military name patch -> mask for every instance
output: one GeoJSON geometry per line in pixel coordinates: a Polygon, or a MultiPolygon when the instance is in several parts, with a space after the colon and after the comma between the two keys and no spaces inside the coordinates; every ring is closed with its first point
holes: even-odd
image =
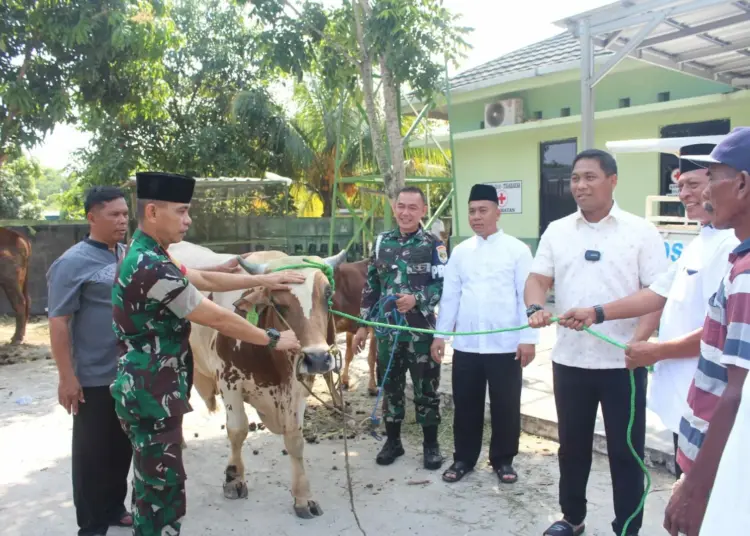
{"type": "Polygon", "coordinates": [[[442,263],[446,263],[448,260],[448,255],[446,247],[443,245],[438,245],[436,248],[437,254],[439,259],[442,263]]]}
{"type": "Polygon", "coordinates": [[[418,264],[413,264],[407,265],[407,274],[427,274],[430,272],[431,264],[429,263],[422,263],[418,264]]]}

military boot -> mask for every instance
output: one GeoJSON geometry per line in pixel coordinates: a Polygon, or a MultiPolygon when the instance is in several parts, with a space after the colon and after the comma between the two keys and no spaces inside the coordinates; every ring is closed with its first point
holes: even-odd
{"type": "Polygon", "coordinates": [[[434,470],[438,469],[442,466],[444,459],[440,451],[437,435],[438,427],[436,426],[425,426],[423,429],[424,438],[423,447],[423,451],[424,467],[429,470],[434,470]]]}
{"type": "Polygon", "coordinates": [[[376,463],[379,465],[391,465],[397,458],[405,453],[400,437],[401,425],[400,423],[390,423],[386,422],[386,429],[387,439],[383,447],[376,457],[376,463]]]}

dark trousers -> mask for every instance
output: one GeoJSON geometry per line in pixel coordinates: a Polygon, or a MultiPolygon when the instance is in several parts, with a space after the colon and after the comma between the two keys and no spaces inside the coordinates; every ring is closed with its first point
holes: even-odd
{"type": "Polygon", "coordinates": [[[127,493],[127,479],[132,457],[130,441],[122,429],[114,408],[114,400],[107,385],[102,387],[83,387],[85,402],[80,404],[78,414],[73,417],[72,448],[72,473],[73,495],[80,536],[87,536],[95,534],[106,534],[109,524],[119,519],[125,508],[125,501],[127,493]]]}
{"type": "Polygon", "coordinates": [[[675,465],[675,470],[676,478],[679,480],[683,472],[677,461],[678,444],[679,440],[679,434],[673,434],[675,459],[674,463],[675,465]]]}
{"type": "Polygon", "coordinates": [[[194,360],[191,350],[187,355],[186,359],[187,373],[187,395],[189,401],[191,392],[194,380],[194,360]]]}
{"type": "Polygon", "coordinates": [[[487,354],[469,353],[455,350],[452,365],[452,381],[454,400],[454,443],[455,447],[454,460],[463,462],[470,467],[474,467],[481,452],[484,425],[485,393],[489,384],[491,422],[490,463],[496,469],[505,464],[511,464],[519,449],[520,427],[520,408],[522,385],[522,372],[520,361],[515,360],[515,354],[487,354]]]}
{"type": "MultiPolygon", "coordinates": [[[[598,406],[602,406],[613,490],[614,507],[616,517],[612,524],[613,529],[619,536],[625,522],[637,508],[644,491],[644,475],[637,461],[629,450],[626,439],[630,410],[630,381],[628,369],[609,369],[599,370],[576,368],[553,363],[554,392],[557,411],[560,446],[559,451],[560,482],[559,487],[560,503],[565,519],[576,526],[583,522],[587,512],[586,489],[592,462],[593,437],[598,406]]],[[[632,430],[632,445],[642,460],[644,456],[647,372],[645,368],[635,369],[635,418],[632,430]]],[[[636,535],[642,524],[642,511],[629,525],[629,534],[636,535]]]]}

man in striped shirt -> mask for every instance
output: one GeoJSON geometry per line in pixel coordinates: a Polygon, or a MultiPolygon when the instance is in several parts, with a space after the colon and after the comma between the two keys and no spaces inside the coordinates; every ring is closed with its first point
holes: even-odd
{"type": "MultiPolygon", "coordinates": [[[[685,474],[674,490],[666,511],[664,527],[673,535],[698,536],[723,452],[738,411],[743,386],[750,364],[750,128],[737,128],[713,150],[710,157],[692,157],[691,160],[712,162],[709,172],[709,185],[705,191],[706,207],[714,216],[714,225],[720,229],[733,228],[741,243],[730,256],[730,268],[716,293],[709,301],[707,314],[703,329],[681,339],[659,344],[661,354],[681,355],[690,354],[700,333],[700,357],[694,379],[688,394],[689,410],[680,423],[678,461],[685,474]]],[[[654,346],[647,343],[635,343],[627,350],[629,354],[654,351],[654,346]]],[[[732,491],[722,490],[724,496],[732,496],[732,491]]],[[[711,530],[710,536],[726,533],[711,530]]],[[[723,513],[732,519],[732,511],[723,513]]]]}

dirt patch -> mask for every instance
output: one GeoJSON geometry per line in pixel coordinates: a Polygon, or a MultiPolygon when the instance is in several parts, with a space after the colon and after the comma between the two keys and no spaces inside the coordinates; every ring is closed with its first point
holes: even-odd
{"type": "Polygon", "coordinates": [[[18,345],[10,345],[9,342],[15,331],[15,318],[7,316],[0,316],[0,365],[5,365],[52,358],[49,346],[49,334],[48,321],[46,317],[32,317],[27,325],[26,335],[23,343],[18,345]]]}
{"type": "MultiPolygon", "coordinates": [[[[503,536],[525,536],[540,534],[558,516],[556,443],[524,434],[516,464],[520,482],[504,486],[485,464],[487,449],[483,449],[480,467],[458,484],[445,484],[441,478],[442,471],[426,471],[422,466],[421,434],[409,403],[404,433],[406,454],[391,466],[376,466],[375,458],[384,441],[376,441],[364,430],[348,441],[350,470],[355,509],[368,536],[379,534],[503,536]]],[[[246,500],[230,501],[223,497],[222,485],[230,448],[224,425],[226,417],[221,403],[216,414],[210,414],[194,391],[194,410],[185,419],[188,514],[183,528],[186,535],[247,534],[262,521],[264,531],[273,534],[305,534],[309,536],[359,536],[351,509],[343,441],[339,438],[341,418],[310,397],[306,428],[317,430],[319,441],[304,444],[305,467],[314,499],[322,505],[324,516],[306,522],[294,516],[290,497],[291,477],[290,457],[284,454],[284,440],[259,426],[259,415],[248,406],[248,419],[256,424],[242,448],[250,496],[246,500]]],[[[72,419],[57,403],[57,373],[53,361],[35,361],[6,366],[0,374],[0,436],[11,440],[0,442],[0,472],[0,524],[3,536],[67,536],[77,531],[70,479],[70,438],[72,419]]],[[[587,536],[611,536],[612,490],[607,458],[595,454],[588,490],[587,536]]],[[[653,469],[654,487],[647,503],[643,535],[660,535],[666,499],[674,477],[653,469]]],[[[368,418],[376,400],[366,394],[367,374],[352,370],[353,392],[344,395],[354,417],[368,418]]],[[[449,459],[452,452],[451,411],[444,411],[440,435],[443,454],[449,459]]],[[[323,399],[330,400],[323,378],[317,378],[314,391],[323,399]]],[[[108,533],[114,536],[130,535],[127,529],[112,528],[108,533]]],[[[360,357],[362,370],[366,369],[364,358],[360,357]]]]}

